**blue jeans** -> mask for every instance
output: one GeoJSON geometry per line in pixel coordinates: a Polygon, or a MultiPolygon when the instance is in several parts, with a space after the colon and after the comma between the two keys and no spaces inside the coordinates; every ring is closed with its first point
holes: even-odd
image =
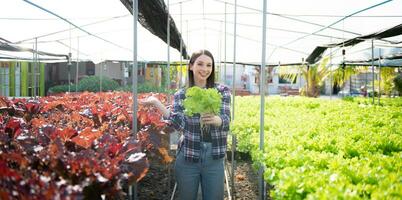
{"type": "Polygon", "coordinates": [[[212,157],[212,143],[207,143],[201,142],[201,150],[200,161],[196,163],[188,161],[185,161],[183,150],[179,150],[176,158],[175,167],[175,173],[176,179],[178,186],[178,196],[180,200],[196,200],[199,186],[201,182],[202,194],[203,200],[223,200],[224,196],[224,167],[223,158],[215,160],[212,157]]]}

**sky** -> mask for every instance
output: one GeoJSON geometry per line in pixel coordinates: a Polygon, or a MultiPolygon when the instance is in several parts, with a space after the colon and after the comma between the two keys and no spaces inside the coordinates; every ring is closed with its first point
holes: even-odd
{"type": "MultiPolygon", "coordinates": [[[[85,29],[88,33],[76,29],[64,21],[22,0],[1,0],[0,25],[0,37],[13,42],[22,41],[18,44],[25,47],[33,48],[34,42],[33,38],[38,37],[38,50],[61,54],[73,53],[73,60],[80,59],[92,60],[96,63],[105,60],[133,60],[133,18],[123,4],[118,0],[29,0],[33,3],[45,8],[50,11],[85,29]],[[101,39],[87,34],[97,35],[101,39]],[[56,34],[49,33],[60,32],[56,34]]],[[[336,42],[388,28],[402,23],[402,0],[385,1],[380,0],[267,0],[268,11],[267,20],[267,63],[284,63],[299,62],[310,54],[316,46],[336,42]],[[380,3],[384,4],[362,12],[342,20],[346,16],[380,3]],[[338,30],[326,29],[322,28],[331,25],[338,30]],[[311,35],[315,32],[321,36],[311,35]]],[[[237,0],[236,36],[234,40],[234,0],[169,0],[169,10],[178,28],[181,32],[190,53],[199,49],[209,49],[214,55],[216,60],[225,60],[225,48],[227,61],[233,61],[235,56],[237,62],[251,62],[260,63],[262,55],[262,0],[237,0]],[[225,34],[225,3],[226,1],[226,37],[225,34]]],[[[167,61],[167,46],[162,40],[155,36],[138,24],[138,60],[151,61],[167,61]]],[[[366,51],[359,51],[370,47],[371,42],[367,42],[346,50],[348,58],[358,58],[368,56],[366,51]]],[[[176,61],[180,60],[179,52],[170,47],[170,61],[176,61]]],[[[33,57],[29,54],[18,54],[7,52],[0,52],[4,55],[16,55],[22,57],[33,57]]],[[[375,46],[378,47],[386,43],[381,41],[375,41],[375,46]]],[[[389,40],[401,41],[402,37],[398,36],[389,40]]],[[[383,53],[390,53],[389,48],[384,48],[383,53]]],[[[341,49],[334,49],[335,53],[341,49]]]]}

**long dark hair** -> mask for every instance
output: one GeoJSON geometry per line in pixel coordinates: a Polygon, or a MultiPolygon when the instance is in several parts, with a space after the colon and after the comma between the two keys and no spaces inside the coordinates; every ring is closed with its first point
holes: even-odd
{"type": "Polygon", "coordinates": [[[194,74],[192,70],[190,70],[190,66],[192,66],[197,58],[201,56],[201,55],[205,55],[211,58],[212,62],[212,71],[210,75],[207,79],[206,88],[213,88],[215,85],[215,79],[214,81],[215,75],[215,65],[214,58],[211,52],[207,50],[201,50],[194,52],[191,57],[189,63],[188,72],[189,82],[188,87],[192,87],[195,85],[194,80],[194,74]]]}

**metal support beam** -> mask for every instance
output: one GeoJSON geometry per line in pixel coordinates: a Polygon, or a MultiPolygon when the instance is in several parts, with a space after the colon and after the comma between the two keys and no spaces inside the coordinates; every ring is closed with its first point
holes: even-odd
{"type": "MultiPolygon", "coordinates": [[[[263,15],[262,40],[262,55],[261,64],[260,91],[260,95],[261,99],[260,106],[260,141],[259,148],[262,153],[264,153],[264,122],[265,100],[265,70],[266,48],[266,22],[267,4],[267,0],[263,0],[263,10],[262,17],[263,15]]],[[[264,167],[263,163],[260,163],[258,177],[259,175],[259,196],[261,200],[265,200],[265,184],[263,176],[264,172],[264,167]]]]}
{"type": "Polygon", "coordinates": [[[99,76],[100,80],[100,85],[99,92],[102,92],[103,88],[102,87],[103,81],[103,77],[102,79],[103,75],[103,71],[105,67],[106,69],[106,60],[104,60],[100,65],[100,78],[99,76]]]}
{"type": "MultiPolygon", "coordinates": [[[[178,88],[181,88],[182,78],[182,54],[183,44],[183,40],[181,36],[180,45],[180,65],[178,85],[178,88]]],[[[180,33],[182,37],[182,2],[180,2],[180,33]]]]}
{"type": "MultiPolygon", "coordinates": [[[[232,120],[234,120],[235,114],[235,97],[236,93],[235,89],[236,71],[236,42],[237,36],[236,38],[237,26],[237,0],[235,0],[234,13],[234,38],[233,57],[233,65],[232,84],[232,120]]],[[[235,180],[234,178],[235,176],[236,162],[234,154],[236,150],[237,140],[236,136],[232,133],[232,160],[231,179],[232,196],[235,200],[235,195],[233,194],[237,191],[236,190],[234,182],[235,180]]]]}
{"type": "Polygon", "coordinates": [[[381,53],[381,48],[379,48],[379,53],[378,57],[379,55],[378,64],[379,73],[378,77],[379,85],[378,102],[378,105],[380,105],[381,91],[381,57],[382,51],[381,53]]]}
{"type": "MultiPolygon", "coordinates": [[[[166,77],[167,86],[166,86],[169,92],[170,86],[169,88],[170,84],[170,25],[169,8],[169,0],[167,0],[167,74],[167,79],[166,77]]],[[[170,94],[168,94],[168,102],[170,102],[170,94]]]]}
{"type": "Polygon", "coordinates": [[[227,8],[227,4],[225,1],[225,10],[224,17],[225,15],[224,33],[225,31],[224,36],[224,81],[225,85],[227,81],[226,79],[227,71],[226,60],[227,62],[226,57],[227,53],[226,52],[226,39],[227,31],[226,27],[227,21],[227,14],[226,12],[227,8]]]}
{"type": "MultiPolygon", "coordinates": [[[[138,73],[137,52],[138,54],[137,48],[138,44],[137,43],[137,36],[138,28],[137,30],[138,12],[138,0],[132,0],[133,6],[132,4],[133,12],[133,61],[132,76],[133,94],[133,111],[132,132],[132,136],[135,137],[137,136],[138,126],[137,128],[137,123],[138,101],[138,73]]],[[[137,183],[133,183],[135,184],[129,186],[129,199],[132,200],[137,200],[137,183]]]]}
{"type": "Polygon", "coordinates": [[[372,95],[373,101],[372,101],[374,105],[375,97],[375,88],[374,83],[375,79],[374,66],[374,41],[373,39],[371,40],[372,46],[371,44],[372,56],[372,66],[371,64],[372,70],[372,95]]]}
{"type": "Polygon", "coordinates": [[[33,76],[33,85],[30,87],[33,87],[33,93],[32,93],[35,98],[37,95],[36,90],[37,92],[37,75],[38,59],[38,55],[37,51],[38,52],[37,46],[38,42],[37,44],[37,38],[35,38],[34,59],[33,73],[32,72],[33,76]]]}
{"type": "MultiPolygon", "coordinates": [[[[71,79],[71,74],[70,76],[71,70],[71,64],[72,66],[71,61],[72,57],[71,50],[68,55],[68,62],[67,66],[68,68],[68,92],[71,92],[71,83],[70,85],[71,79]]],[[[70,46],[71,48],[71,45],[70,46]]]]}
{"type": "Polygon", "coordinates": [[[75,92],[78,92],[78,83],[79,67],[79,53],[80,55],[79,48],[79,37],[77,37],[77,54],[76,69],[75,84],[75,92]]]}

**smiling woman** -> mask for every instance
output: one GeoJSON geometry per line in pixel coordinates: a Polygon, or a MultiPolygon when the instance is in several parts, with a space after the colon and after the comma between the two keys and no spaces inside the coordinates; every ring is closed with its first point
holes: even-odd
{"type": "Polygon", "coordinates": [[[193,53],[189,63],[190,67],[188,72],[189,78],[188,86],[190,87],[197,86],[202,88],[207,87],[205,88],[210,88],[214,87],[215,68],[215,64],[214,59],[211,53],[207,50],[200,50],[200,51],[193,53]]]}
{"type": "MultiPolygon", "coordinates": [[[[187,87],[179,89],[174,96],[174,102],[171,110],[169,110],[156,98],[152,96],[147,99],[140,102],[141,104],[154,106],[160,110],[173,128],[182,133],[182,135],[178,143],[178,151],[175,164],[175,172],[178,189],[178,193],[179,199],[192,200],[196,199],[199,185],[201,185],[203,199],[223,200],[224,196],[224,165],[223,160],[226,154],[227,142],[227,137],[230,121],[230,109],[231,95],[228,87],[215,83],[214,76],[215,68],[213,55],[207,50],[201,50],[192,54],[190,59],[188,72],[189,76],[187,87]],[[206,89],[207,91],[214,90],[218,92],[217,96],[222,98],[217,113],[194,113],[194,115],[188,116],[185,111],[185,101],[191,99],[187,97],[187,91],[193,91],[193,89],[200,91],[206,89]]],[[[196,103],[202,104],[202,101],[196,103]]]]}

